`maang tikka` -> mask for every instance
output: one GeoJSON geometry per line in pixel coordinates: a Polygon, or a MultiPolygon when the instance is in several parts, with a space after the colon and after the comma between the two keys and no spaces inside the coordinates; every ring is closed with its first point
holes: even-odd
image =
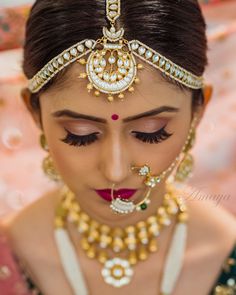
{"type": "Polygon", "coordinates": [[[29,80],[29,89],[33,94],[42,89],[56,74],[72,63],[78,61],[80,64],[85,65],[85,72],[81,73],[78,77],[88,79],[87,88],[89,92],[93,91],[94,95],[99,97],[101,93],[106,94],[108,101],[113,101],[116,96],[123,101],[125,91],[134,92],[134,83],[140,83],[139,79],[137,75],[138,70],[143,68],[142,64],[137,63],[136,57],[157,69],[167,76],[187,87],[193,89],[199,89],[204,87],[204,81],[202,76],[197,76],[172,61],[153,49],[138,40],[133,40],[129,41],[124,38],[125,33],[124,28],[117,28],[116,22],[121,13],[121,0],[106,0],[106,16],[110,23],[110,27],[102,27],[103,36],[95,41],[91,39],[85,39],[71,46],[59,54],[47,63],[33,78],[29,80]],[[88,55],[87,61],[84,57],[88,55]]]}

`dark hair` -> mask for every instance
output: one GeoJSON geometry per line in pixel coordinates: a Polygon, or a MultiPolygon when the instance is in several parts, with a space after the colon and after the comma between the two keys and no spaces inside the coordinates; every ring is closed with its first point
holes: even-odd
{"type": "MultiPolygon", "coordinates": [[[[121,16],[119,19],[119,25],[125,28],[125,38],[129,40],[137,39],[154,49],[184,68],[197,75],[202,75],[207,64],[207,55],[206,24],[197,0],[140,0],[136,1],[130,0],[121,0],[121,16]]],[[[26,35],[24,47],[24,53],[23,70],[27,78],[31,78],[51,59],[72,45],[86,38],[96,39],[101,37],[102,27],[107,24],[105,13],[105,0],[37,0],[31,10],[26,27],[26,35]]],[[[31,101],[32,107],[36,110],[40,110],[39,99],[39,94],[49,88],[51,85],[60,80],[64,73],[69,67],[67,69],[59,73],[47,84],[43,88],[39,93],[31,95],[31,101]]],[[[193,109],[203,103],[203,97],[202,90],[192,90],[193,94],[193,109]]],[[[171,80],[164,76],[169,81],[176,84],[171,78],[171,80]]],[[[178,82],[178,86],[183,87],[178,82]]]]}

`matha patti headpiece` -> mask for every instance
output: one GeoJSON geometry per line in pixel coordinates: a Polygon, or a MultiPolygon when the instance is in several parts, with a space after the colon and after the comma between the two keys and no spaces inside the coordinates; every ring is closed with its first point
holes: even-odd
{"type": "Polygon", "coordinates": [[[115,94],[120,99],[124,98],[124,91],[134,92],[134,88],[133,84],[139,82],[137,75],[137,71],[142,68],[142,64],[137,64],[135,56],[148,63],[176,81],[192,89],[199,89],[204,87],[203,76],[197,76],[181,67],[138,40],[127,41],[124,37],[124,28],[117,29],[115,25],[116,20],[119,18],[121,10],[120,5],[120,0],[106,0],[106,15],[110,23],[110,28],[103,27],[103,35],[99,40],[86,39],[77,43],[64,51],[51,60],[29,81],[29,90],[33,93],[38,92],[45,85],[59,72],[73,62],[77,61],[86,66],[86,72],[80,74],[80,78],[88,78],[89,82],[87,88],[90,93],[93,89],[95,96],[99,96],[101,92],[107,94],[108,101],[113,101],[115,94]],[[83,58],[89,53],[87,61],[83,58]]]}

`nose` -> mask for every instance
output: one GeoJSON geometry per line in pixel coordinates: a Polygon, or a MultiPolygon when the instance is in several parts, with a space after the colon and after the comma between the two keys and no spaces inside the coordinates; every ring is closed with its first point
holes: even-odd
{"type": "Polygon", "coordinates": [[[130,161],[129,152],[125,143],[121,139],[114,136],[110,141],[104,142],[104,144],[102,150],[101,160],[100,164],[102,172],[107,180],[108,182],[118,184],[124,182],[128,176],[132,173],[131,168],[130,161]]]}

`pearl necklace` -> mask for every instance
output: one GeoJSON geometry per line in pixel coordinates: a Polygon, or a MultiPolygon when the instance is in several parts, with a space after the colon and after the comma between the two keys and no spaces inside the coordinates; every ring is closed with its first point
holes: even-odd
{"type": "Polygon", "coordinates": [[[76,226],[81,237],[81,246],[89,258],[96,259],[104,265],[101,273],[105,282],[115,287],[122,287],[130,282],[133,275],[133,266],[139,261],[146,260],[150,254],[158,250],[157,239],[162,228],[171,224],[171,217],[177,214],[177,223],[170,248],[165,265],[161,287],[161,294],[169,294],[174,285],[180,271],[185,246],[186,234],[186,224],[187,216],[186,207],[182,199],[176,196],[176,192],[170,187],[164,197],[163,204],[157,211],[156,215],[151,216],[145,221],[140,221],[134,226],[128,226],[124,229],[118,228],[111,229],[106,225],[101,225],[96,221],[90,218],[86,213],[82,212],[78,203],[75,198],[74,194],[65,186],[62,191],[62,200],[57,209],[55,220],[55,237],[62,263],[67,277],[76,295],[87,294],[86,285],[80,267],[76,253],[66,228],[66,222],[72,223],[76,226]],[[127,259],[122,259],[118,255],[126,250],[129,252],[127,259]],[[113,258],[109,258],[108,251],[115,252],[117,256],[113,258]]]}

